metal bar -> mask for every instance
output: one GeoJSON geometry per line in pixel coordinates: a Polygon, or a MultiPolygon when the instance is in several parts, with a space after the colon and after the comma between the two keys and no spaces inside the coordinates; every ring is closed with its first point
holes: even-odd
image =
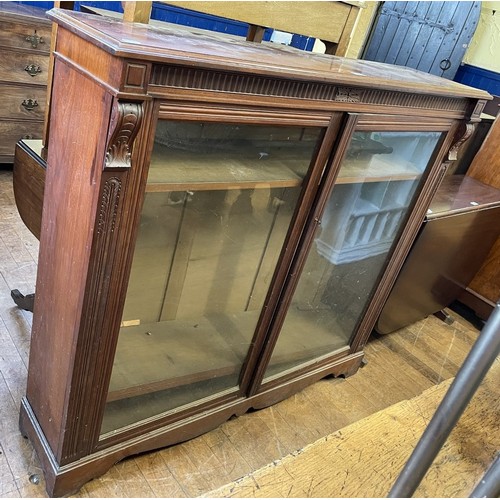
{"type": "Polygon", "coordinates": [[[500,302],[495,308],[461,367],[414,450],[388,495],[389,498],[410,498],[418,486],[469,402],[500,351],[500,302]]]}
{"type": "Polygon", "coordinates": [[[481,480],[476,486],[470,496],[472,498],[498,498],[500,495],[500,453],[498,453],[493,462],[481,480]]]}
{"type": "Polygon", "coordinates": [[[446,25],[441,23],[435,22],[430,20],[425,17],[424,18],[416,16],[415,13],[401,12],[396,11],[392,9],[383,8],[381,12],[384,15],[395,17],[398,19],[403,19],[408,21],[428,26],[442,30],[446,33],[452,33],[454,29],[454,25],[450,22],[446,25]]]}

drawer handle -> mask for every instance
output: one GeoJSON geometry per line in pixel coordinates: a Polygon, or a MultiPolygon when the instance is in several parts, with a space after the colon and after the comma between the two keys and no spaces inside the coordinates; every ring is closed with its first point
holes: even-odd
{"type": "Polygon", "coordinates": [[[27,73],[31,76],[33,77],[42,72],[40,66],[33,64],[29,64],[31,65],[28,65],[24,68],[27,73]]]}
{"type": "Polygon", "coordinates": [[[33,48],[37,48],[39,44],[45,43],[43,37],[38,36],[36,29],[33,34],[26,37],[26,41],[30,42],[32,47],[33,48]]]}
{"type": "Polygon", "coordinates": [[[24,139],[32,139],[35,137],[31,134],[26,134],[21,138],[24,139]]]}
{"type": "Polygon", "coordinates": [[[36,100],[30,99],[25,99],[21,104],[26,110],[31,111],[37,107],[38,106],[38,102],[36,100]]]}

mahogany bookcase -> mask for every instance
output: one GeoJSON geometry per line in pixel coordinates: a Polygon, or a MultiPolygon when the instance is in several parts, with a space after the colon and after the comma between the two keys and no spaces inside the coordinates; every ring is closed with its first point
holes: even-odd
{"type": "MultiPolygon", "coordinates": [[[[405,68],[229,40],[221,36],[124,22],[55,8],[48,15],[58,26],[46,148],[46,169],[30,166],[37,190],[40,246],[27,390],[21,409],[20,428],[32,442],[42,462],[49,495],[68,495],[127,456],[176,443],[212,429],[232,416],[280,401],[325,376],[353,375],[362,362],[364,347],[450,159],[473,129],[488,98],[488,93],[405,68]]],[[[19,208],[27,225],[36,210],[31,202],[28,214],[19,208]]],[[[17,162],[18,179],[27,163],[17,162]]]]}

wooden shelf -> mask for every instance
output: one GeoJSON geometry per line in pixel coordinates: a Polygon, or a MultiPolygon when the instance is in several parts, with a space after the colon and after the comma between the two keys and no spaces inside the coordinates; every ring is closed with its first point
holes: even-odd
{"type": "MultiPolygon", "coordinates": [[[[237,157],[216,153],[209,154],[171,149],[156,143],[151,161],[146,192],[218,190],[296,187],[301,185],[309,163],[308,157],[288,157],[257,159],[254,152],[245,154],[239,151],[237,157]]],[[[365,182],[400,181],[417,179],[421,174],[414,164],[381,156],[374,155],[369,159],[345,159],[336,182],[342,184],[365,182]]]]}
{"type": "Polygon", "coordinates": [[[246,349],[250,343],[250,339],[237,342],[230,346],[226,340],[219,334],[207,318],[201,318],[195,321],[168,321],[144,324],[123,328],[120,334],[116,357],[107,400],[112,401],[191,384],[216,377],[239,373],[246,354],[246,349]]]}
{"type": "Polygon", "coordinates": [[[350,183],[369,182],[395,181],[414,180],[421,176],[421,172],[412,163],[399,159],[395,159],[389,156],[387,157],[375,155],[368,160],[364,159],[345,159],[336,182],[346,184],[350,183]]]}
{"type": "MultiPolygon", "coordinates": [[[[179,320],[158,322],[127,327],[121,330],[107,401],[109,402],[188,385],[230,375],[236,375],[235,382],[245,360],[259,311],[247,311],[237,314],[216,314],[190,321],[179,320]],[[238,331],[229,331],[223,329],[228,324],[239,325],[238,331]]],[[[310,311],[310,318],[304,311],[296,312],[292,308],[290,313],[301,326],[288,334],[285,342],[279,343],[273,356],[273,363],[294,365],[324,354],[326,345],[332,346],[332,350],[339,349],[347,345],[348,340],[334,334],[329,326],[322,326],[311,331],[310,326],[318,320],[314,311],[310,311]],[[306,337],[302,332],[310,330],[306,337]]]]}
{"type": "Polygon", "coordinates": [[[201,153],[171,149],[156,143],[151,160],[146,192],[180,191],[191,190],[216,190],[293,187],[300,186],[309,165],[310,159],[297,157],[273,159],[267,158],[258,159],[253,151],[245,154],[239,150],[237,157],[216,153],[201,153]]]}

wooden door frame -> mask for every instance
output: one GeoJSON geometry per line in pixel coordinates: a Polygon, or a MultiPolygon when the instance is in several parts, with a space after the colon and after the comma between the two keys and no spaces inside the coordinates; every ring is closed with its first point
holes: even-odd
{"type": "Polygon", "coordinates": [[[258,361],[254,363],[255,369],[249,388],[249,396],[265,391],[301,376],[309,371],[312,366],[323,367],[333,363],[347,354],[353,354],[361,351],[368,338],[406,255],[417,232],[431,198],[440,183],[436,180],[445,173],[446,167],[438,160],[449,150],[460,122],[453,120],[425,118],[414,123],[404,118],[391,115],[350,114],[342,134],[338,141],[334,157],[330,160],[329,169],[318,192],[317,197],[299,244],[300,249],[290,267],[289,276],[281,290],[283,295],[279,298],[279,306],[275,311],[275,317],[265,343],[266,347],[258,361]],[[436,145],[424,174],[419,190],[415,195],[412,206],[408,210],[409,217],[398,241],[393,244],[390,254],[389,265],[383,270],[381,282],[375,287],[373,295],[366,305],[365,313],[352,333],[351,342],[346,348],[314,359],[284,373],[273,377],[267,383],[263,379],[277,341],[291,301],[313,242],[315,231],[320,222],[327,201],[335,182],[354,132],[363,130],[368,131],[417,131],[440,132],[444,135],[436,145]]]}

